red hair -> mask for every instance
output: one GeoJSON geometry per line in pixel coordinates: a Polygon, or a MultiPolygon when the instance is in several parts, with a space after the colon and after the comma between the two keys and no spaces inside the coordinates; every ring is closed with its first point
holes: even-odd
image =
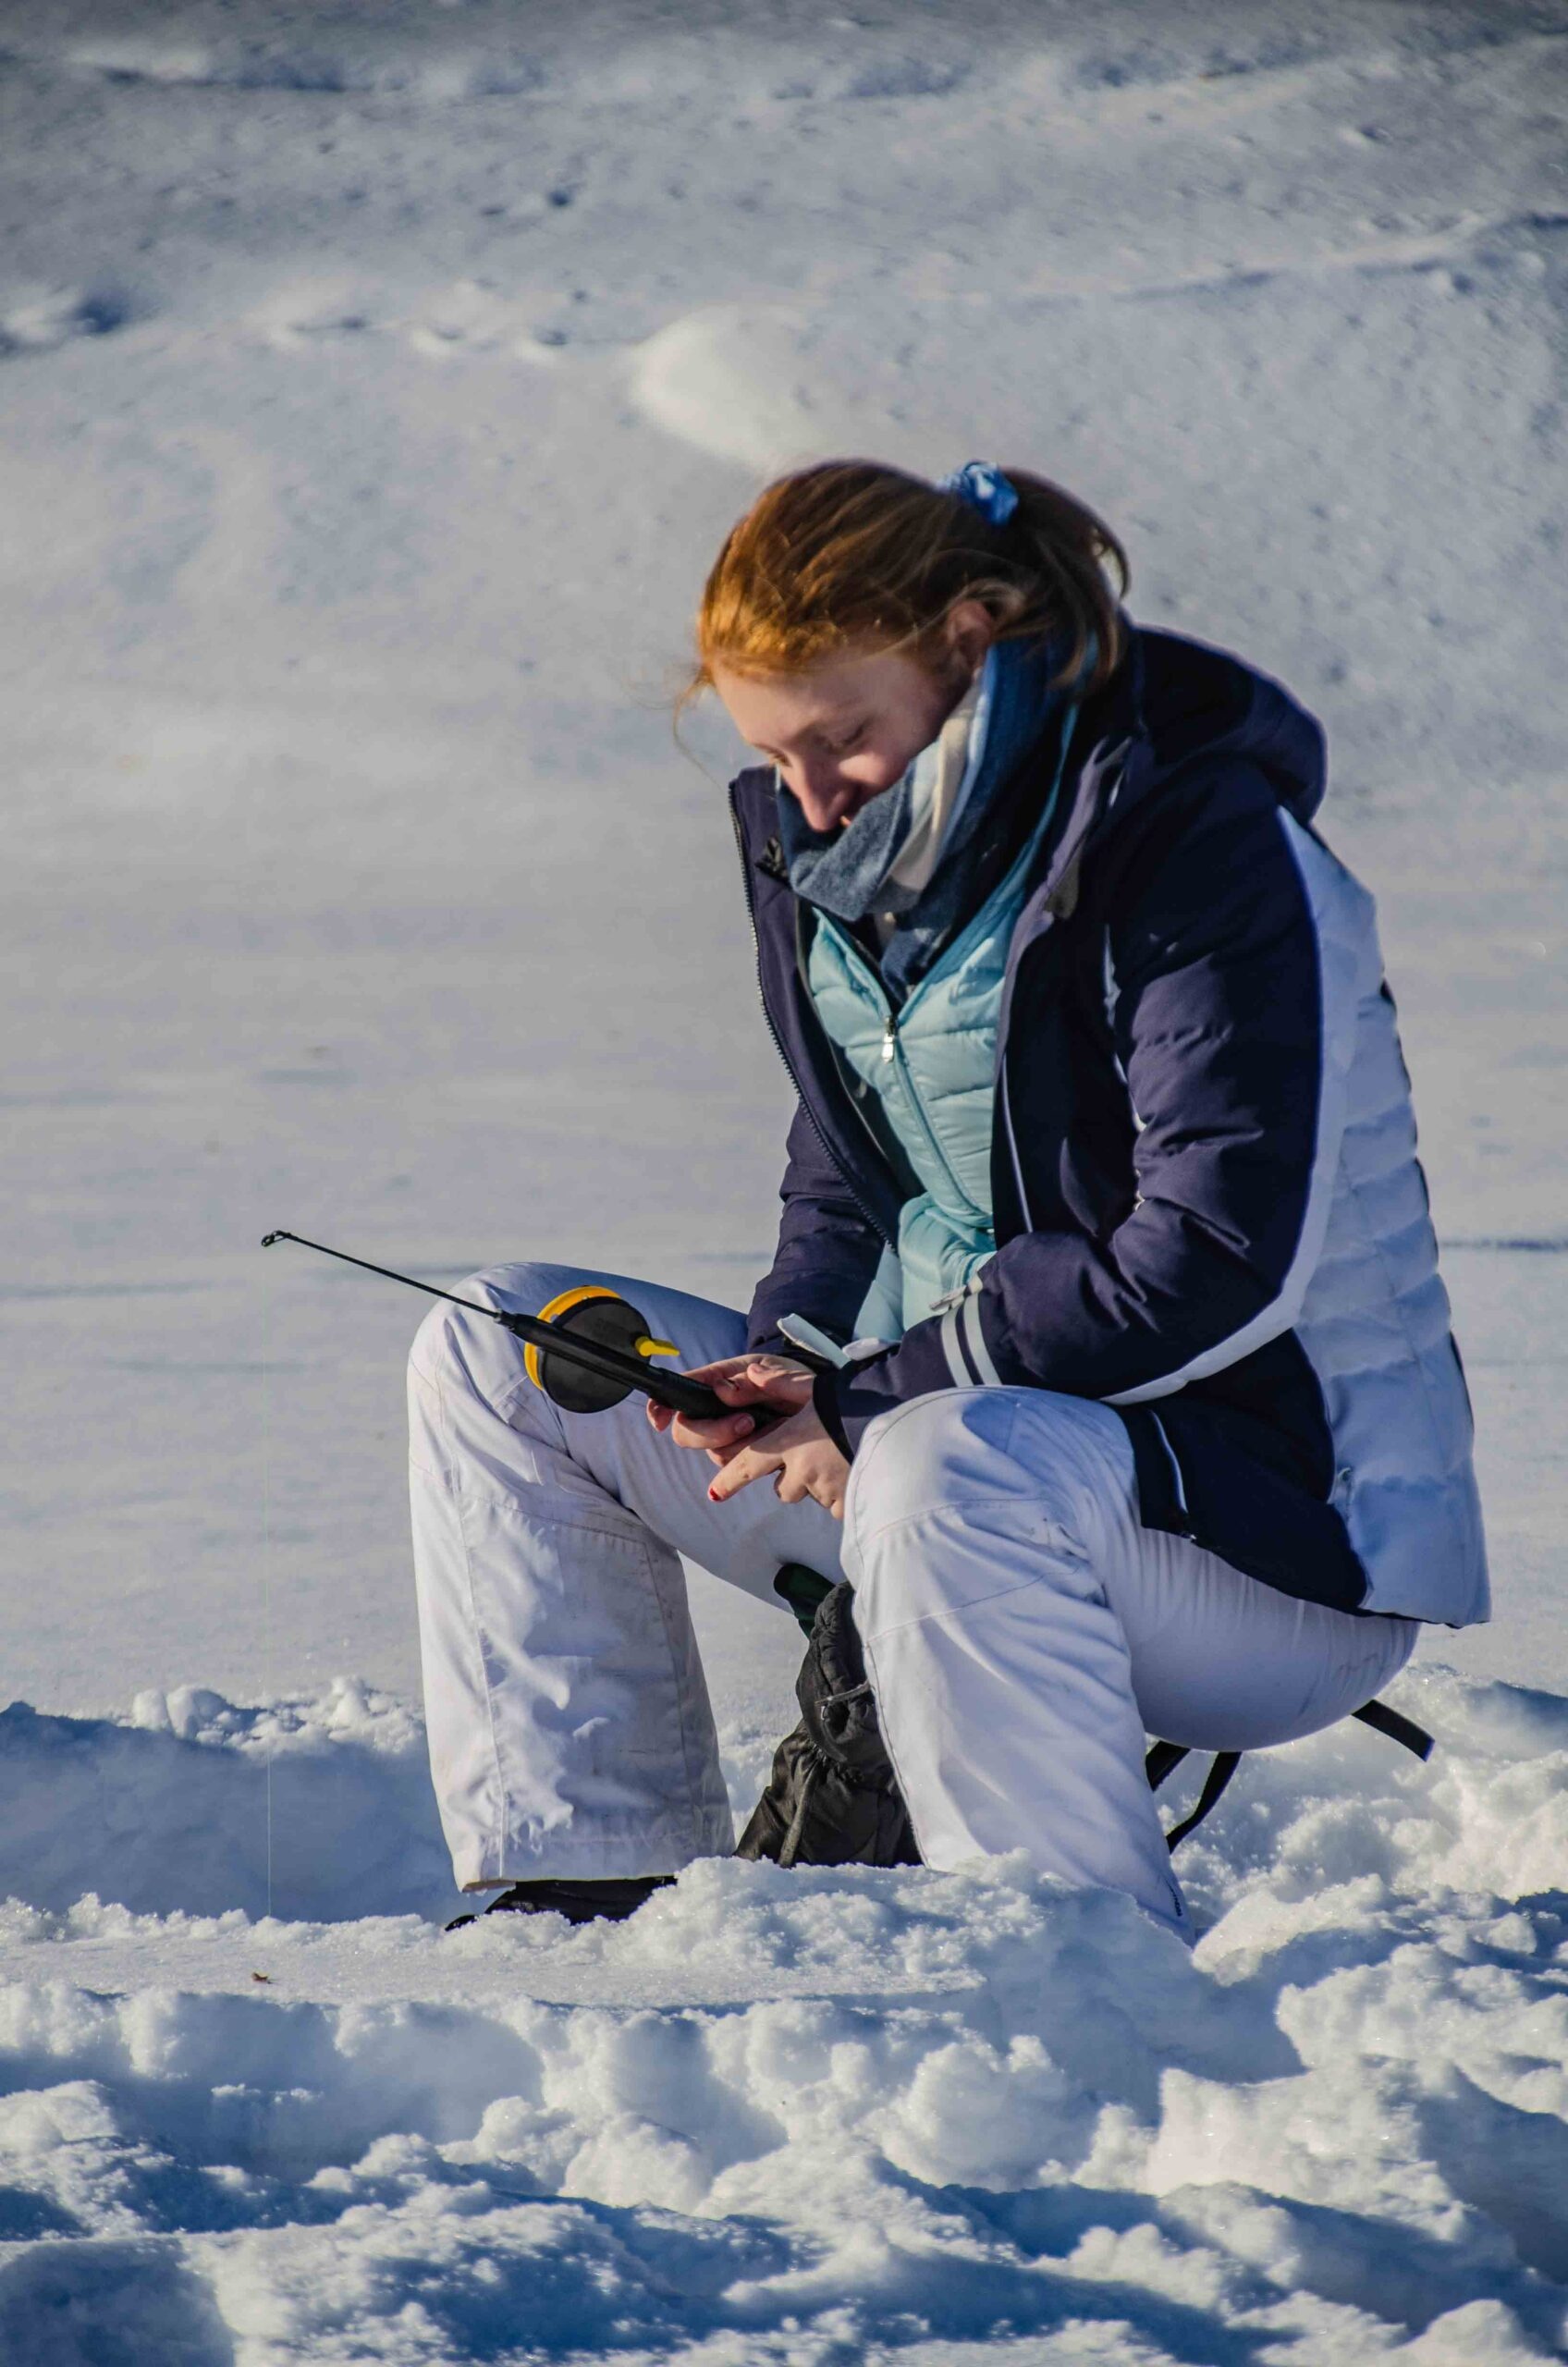
{"type": "Polygon", "coordinates": [[[1124,635],[1118,604],[1130,578],[1125,553],[1116,536],[1087,507],[1043,477],[1016,469],[1006,472],[1019,506],[1005,526],[993,525],[964,498],[902,471],[868,460],[820,462],[770,483],[729,533],[707,578],[696,622],[697,663],[681,702],[712,684],[716,667],[754,676],[798,673],[851,649],[909,647],[925,656],[957,602],[976,599],[990,612],[999,639],[1054,632],[1067,637],[1062,680],[1083,678],[1085,694],[1102,687],[1120,663],[1124,635]]]}

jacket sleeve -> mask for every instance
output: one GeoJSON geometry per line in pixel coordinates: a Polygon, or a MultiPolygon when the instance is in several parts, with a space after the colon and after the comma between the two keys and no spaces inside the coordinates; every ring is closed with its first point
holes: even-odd
{"type": "Polygon", "coordinates": [[[786,1171],[779,1190],[783,1209],[773,1266],[755,1290],[748,1321],[748,1347],[791,1352],[776,1329],[779,1318],[798,1313],[838,1339],[848,1341],[881,1257],[883,1238],[856,1202],[804,1108],[798,1105],[788,1138],[786,1171]]]}
{"type": "MultiPolygon", "coordinates": [[[[1233,767],[1187,784],[1146,838],[1116,890],[1106,930],[1107,1008],[1133,1114],[1136,1196],[1130,1214],[1103,1240],[1078,1231],[1029,1230],[1004,1243],[962,1303],[912,1328],[896,1349],[827,1380],[816,1392],[826,1419],[851,1450],[866,1422],[893,1404],[931,1390],[984,1383],[1034,1385],[1123,1405],[1159,1396],[1239,1360],[1293,1324],[1324,1240],[1341,1135],[1361,945],[1370,938],[1370,901],[1311,835],[1280,810],[1267,779],[1251,767],[1233,767]]],[[[1027,1045],[1014,1045],[1009,1068],[1027,1060],[1027,1045]]]]}

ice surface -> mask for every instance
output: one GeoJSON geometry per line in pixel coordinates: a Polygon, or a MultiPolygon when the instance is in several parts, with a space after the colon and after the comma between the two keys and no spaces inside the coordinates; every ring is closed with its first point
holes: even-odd
{"type": "MultiPolygon", "coordinates": [[[[1568,2268],[1563,1494],[1568,1482],[1562,572],[1565,16],[1541,0],[1354,0],[1280,12],[1247,0],[853,9],[795,0],[607,0],[596,10],[354,0],[312,11],[263,0],[0,0],[0,596],[6,715],[0,1301],[8,1357],[0,2134],[0,2361],[55,2367],[544,2359],[1147,2367],[1479,2367],[1558,2355],[1568,2268]],[[1138,615],[1243,648],[1325,716],[1334,767],[1326,829],[1377,889],[1476,1413],[1501,1614],[1491,1630],[1431,1639],[1396,1695],[1440,1737],[1429,1770],[1356,1729],[1255,1759],[1184,1860],[1206,1935],[1191,1961],[1124,1907],[994,1863],[948,1876],[698,1868],[620,1932],[496,1923],[441,1938],[452,1898],[424,1776],[402,1501],[400,1372],[413,1298],[256,1240],[280,1223],[447,1281],[500,1256],[573,1257],[741,1300],[766,1254],[787,1093],[759,1019],[719,783],[735,753],[711,720],[671,747],[666,705],[704,566],[763,469],[845,448],[938,471],[975,453],[1040,464],[1097,500],[1130,542],[1138,615]]],[[[737,1801],[746,1805],[787,1711],[793,1629],[692,1574],[737,1801]]]]}

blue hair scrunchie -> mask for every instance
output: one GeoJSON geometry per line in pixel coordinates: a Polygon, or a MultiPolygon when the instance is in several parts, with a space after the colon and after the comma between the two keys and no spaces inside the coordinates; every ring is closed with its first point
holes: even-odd
{"type": "Polygon", "coordinates": [[[973,460],[937,482],[938,490],[958,495],[991,524],[999,527],[1006,525],[1019,507],[1019,495],[1013,484],[995,464],[973,460]]]}

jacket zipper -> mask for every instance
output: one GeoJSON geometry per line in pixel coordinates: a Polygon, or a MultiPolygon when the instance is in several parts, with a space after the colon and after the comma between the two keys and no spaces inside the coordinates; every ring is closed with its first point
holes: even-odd
{"type": "Polygon", "coordinates": [[[937,1169],[944,1175],[955,1197],[978,1226],[984,1223],[984,1215],[959,1179],[942,1146],[917,1087],[898,1032],[898,1013],[888,1011],[885,1023],[881,1054],[882,1062],[896,1065],[909,1104],[937,1169]]]}
{"type": "MultiPolygon", "coordinates": [[[[885,1065],[896,1063],[908,1102],[936,1167],[945,1176],[957,1200],[979,1227],[985,1224],[985,1217],[959,1179],[939,1141],[913,1080],[909,1062],[903,1054],[898,1030],[899,1013],[888,1006],[885,1012],[880,1059],[885,1065]]],[[[886,1004],[887,999],[852,941],[839,932],[839,940],[868,989],[886,1004]]],[[[904,1007],[906,1012],[918,999],[922,987],[918,984],[904,1007]]]]}
{"type": "MultiPolygon", "coordinates": [[[[897,1064],[909,1103],[937,1166],[977,1228],[989,1231],[995,1240],[994,1209],[987,1217],[962,1184],[946,1153],[916,1086],[911,1064],[902,1054],[899,1028],[900,1012],[889,1006],[885,1016],[881,1058],[883,1064],[897,1064]]],[[[998,1100],[1004,1120],[1022,1199],[1023,1193],[1006,1090],[1005,1045],[998,1044],[998,1092],[993,1104],[993,1136],[995,1132],[998,1100]]],[[[1076,706],[1064,721],[1056,769],[1041,826],[1054,809],[1077,719],[1076,706]]],[[[920,981],[902,1008],[906,1016],[929,981],[928,977],[920,981]]],[[[980,915],[976,914],[952,943],[959,946],[967,939],[980,915]]]]}
{"type": "Polygon", "coordinates": [[[839,1172],[849,1195],[878,1239],[888,1244],[888,1236],[839,1160],[819,1122],[786,1049],[761,986],[760,948],[746,848],[733,790],[729,798],[733,834],[741,865],[747,914],[756,960],[758,998],[769,1036],[796,1092],[799,1102],[829,1160],[839,1172]]]}

